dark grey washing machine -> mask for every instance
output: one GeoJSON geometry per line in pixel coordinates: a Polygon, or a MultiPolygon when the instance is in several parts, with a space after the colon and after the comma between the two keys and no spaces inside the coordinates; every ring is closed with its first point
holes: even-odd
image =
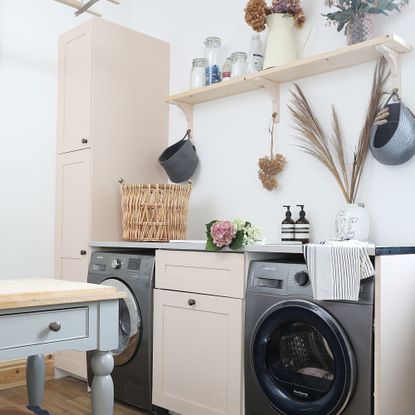
{"type": "MultiPolygon", "coordinates": [[[[129,404],[149,412],[152,411],[151,397],[152,377],[152,308],[154,261],[154,255],[143,255],[107,252],[92,252],[88,276],[88,283],[102,284],[116,287],[120,291],[126,293],[126,298],[119,301],[119,348],[113,351],[115,365],[112,375],[114,386],[115,399],[129,404]]],[[[92,374],[90,367],[90,353],[88,353],[88,382],[91,386],[92,374]]]]}
{"type": "Polygon", "coordinates": [[[245,381],[246,415],[373,415],[373,333],[374,277],[362,280],[359,302],[333,301],[314,301],[305,263],[271,262],[257,262],[250,264],[246,304],[245,361],[245,381]]]}

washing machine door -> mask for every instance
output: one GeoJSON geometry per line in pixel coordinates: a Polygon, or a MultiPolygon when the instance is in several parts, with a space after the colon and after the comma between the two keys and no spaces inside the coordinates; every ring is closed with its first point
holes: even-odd
{"type": "Polygon", "coordinates": [[[271,404],[279,413],[286,415],[336,415],[341,414],[352,396],[356,378],[356,368],[355,357],[349,339],[340,325],[331,314],[319,306],[308,301],[283,301],[266,312],[259,322],[251,344],[251,364],[260,387],[271,404]]]}
{"type": "Polygon", "coordinates": [[[107,279],[102,284],[114,287],[119,291],[126,293],[126,298],[119,300],[119,344],[118,348],[112,351],[114,358],[114,363],[117,367],[128,363],[135,354],[139,346],[141,338],[142,319],[140,309],[134,294],[126,284],[117,279],[107,279]]]}

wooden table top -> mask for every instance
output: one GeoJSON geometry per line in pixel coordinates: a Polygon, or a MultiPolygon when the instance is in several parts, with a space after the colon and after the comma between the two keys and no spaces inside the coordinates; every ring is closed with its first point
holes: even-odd
{"type": "Polygon", "coordinates": [[[10,309],[51,305],[66,304],[109,300],[125,298],[125,293],[118,292],[115,287],[53,279],[24,279],[0,280],[0,311],[10,309]]]}

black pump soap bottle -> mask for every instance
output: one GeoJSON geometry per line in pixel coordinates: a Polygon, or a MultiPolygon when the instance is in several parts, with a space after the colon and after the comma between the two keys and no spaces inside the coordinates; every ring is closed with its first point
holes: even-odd
{"type": "Polygon", "coordinates": [[[281,240],[284,241],[294,241],[295,239],[295,223],[293,219],[291,218],[292,214],[290,210],[290,206],[288,205],[284,205],[283,207],[287,208],[285,215],[286,216],[282,223],[281,232],[281,240]]]}
{"type": "Polygon", "coordinates": [[[309,221],[305,218],[306,213],[304,210],[304,205],[296,205],[301,208],[300,212],[299,213],[299,218],[295,223],[295,240],[298,241],[303,242],[301,243],[306,244],[310,242],[310,225],[309,221]]]}

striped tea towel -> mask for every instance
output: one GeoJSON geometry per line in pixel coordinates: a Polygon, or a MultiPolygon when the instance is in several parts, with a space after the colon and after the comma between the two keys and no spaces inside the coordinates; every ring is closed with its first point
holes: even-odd
{"type": "Polygon", "coordinates": [[[340,300],[359,301],[360,281],[374,275],[374,269],[369,257],[368,250],[368,243],[353,240],[339,241],[334,240],[332,241],[326,241],[316,244],[309,244],[304,246],[303,250],[309,273],[313,291],[313,295],[316,300],[340,300]]]}

